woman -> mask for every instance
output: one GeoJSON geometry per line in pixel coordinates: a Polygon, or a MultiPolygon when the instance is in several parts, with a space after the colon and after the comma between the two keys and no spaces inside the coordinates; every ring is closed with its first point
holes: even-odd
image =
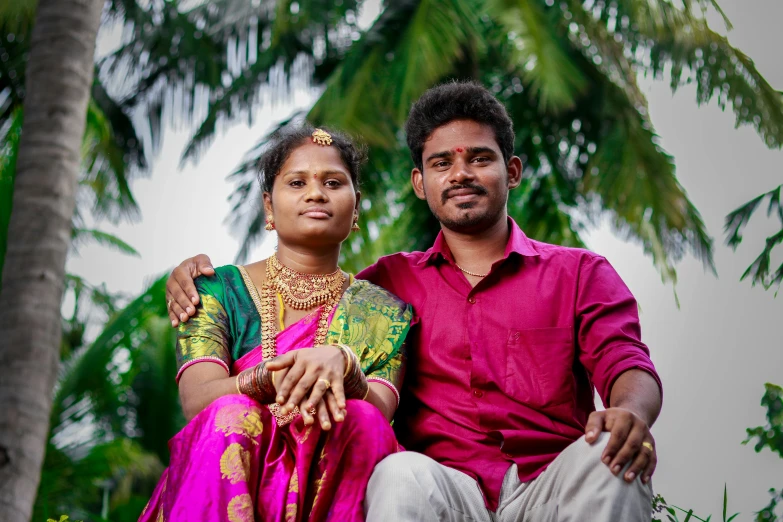
{"type": "Polygon", "coordinates": [[[389,423],[397,407],[404,360],[403,343],[411,322],[411,308],[383,289],[343,273],[337,265],[341,244],[358,225],[360,151],[344,136],[306,127],[278,138],[261,159],[260,174],[268,229],[278,231],[278,252],[268,259],[242,267],[228,266],[216,269],[214,276],[197,279],[200,305],[193,319],[178,328],[177,354],[179,370],[177,376],[184,413],[189,422],[170,442],[171,460],[139,521],[145,522],[199,520],[222,521],[363,521],[363,497],[374,465],[398,448],[389,423]]]}

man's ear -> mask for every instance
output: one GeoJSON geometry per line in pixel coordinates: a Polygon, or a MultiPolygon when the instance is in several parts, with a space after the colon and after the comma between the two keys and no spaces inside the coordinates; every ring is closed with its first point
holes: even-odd
{"type": "Polygon", "coordinates": [[[414,168],[411,172],[411,182],[415,193],[418,198],[422,200],[426,200],[426,197],[423,184],[423,173],[419,168],[414,168]]]}
{"type": "Polygon", "coordinates": [[[523,165],[521,159],[517,156],[512,156],[509,161],[507,165],[508,181],[508,188],[513,189],[519,186],[521,182],[522,177],[523,165]]]}

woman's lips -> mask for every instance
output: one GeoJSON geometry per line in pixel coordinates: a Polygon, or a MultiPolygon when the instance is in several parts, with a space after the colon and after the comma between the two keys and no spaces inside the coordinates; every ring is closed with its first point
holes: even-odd
{"type": "Polygon", "coordinates": [[[312,208],[305,209],[302,213],[302,215],[315,219],[325,219],[330,218],[332,214],[327,209],[320,207],[310,207],[312,208]]]}

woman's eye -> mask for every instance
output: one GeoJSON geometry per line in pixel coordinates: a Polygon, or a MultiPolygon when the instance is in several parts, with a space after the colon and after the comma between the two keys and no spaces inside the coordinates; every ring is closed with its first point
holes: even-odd
{"type": "Polygon", "coordinates": [[[304,182],[303,182],[300,180],[294,180],[289,183],[290,186],[295,187],[299,187],[304,186],[304,182]]]}
{"type": "Polygon", "coordinates": [[[338,187],[342,184],[339,181],[335,180],[327,180],[325,183],[326,186],[334,188],[338,187]]]}

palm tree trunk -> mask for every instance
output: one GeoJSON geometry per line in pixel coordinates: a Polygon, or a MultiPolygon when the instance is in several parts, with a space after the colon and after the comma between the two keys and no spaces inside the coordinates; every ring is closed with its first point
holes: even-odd
{"type": "Polygon", "coordinates": [[[5,520],[30,521],[46,444],[53,389],[58,367],[61,329],[60,307],[64,286],[65,261],[70,242],[70,230],[80,163],[80,149],[93,74],[95,43],[104,0],[39,0],[31,42],[31,51],[26,76],[26,92],[22,132],[0,299],[0,433],[0,512],[5,520]]]}

